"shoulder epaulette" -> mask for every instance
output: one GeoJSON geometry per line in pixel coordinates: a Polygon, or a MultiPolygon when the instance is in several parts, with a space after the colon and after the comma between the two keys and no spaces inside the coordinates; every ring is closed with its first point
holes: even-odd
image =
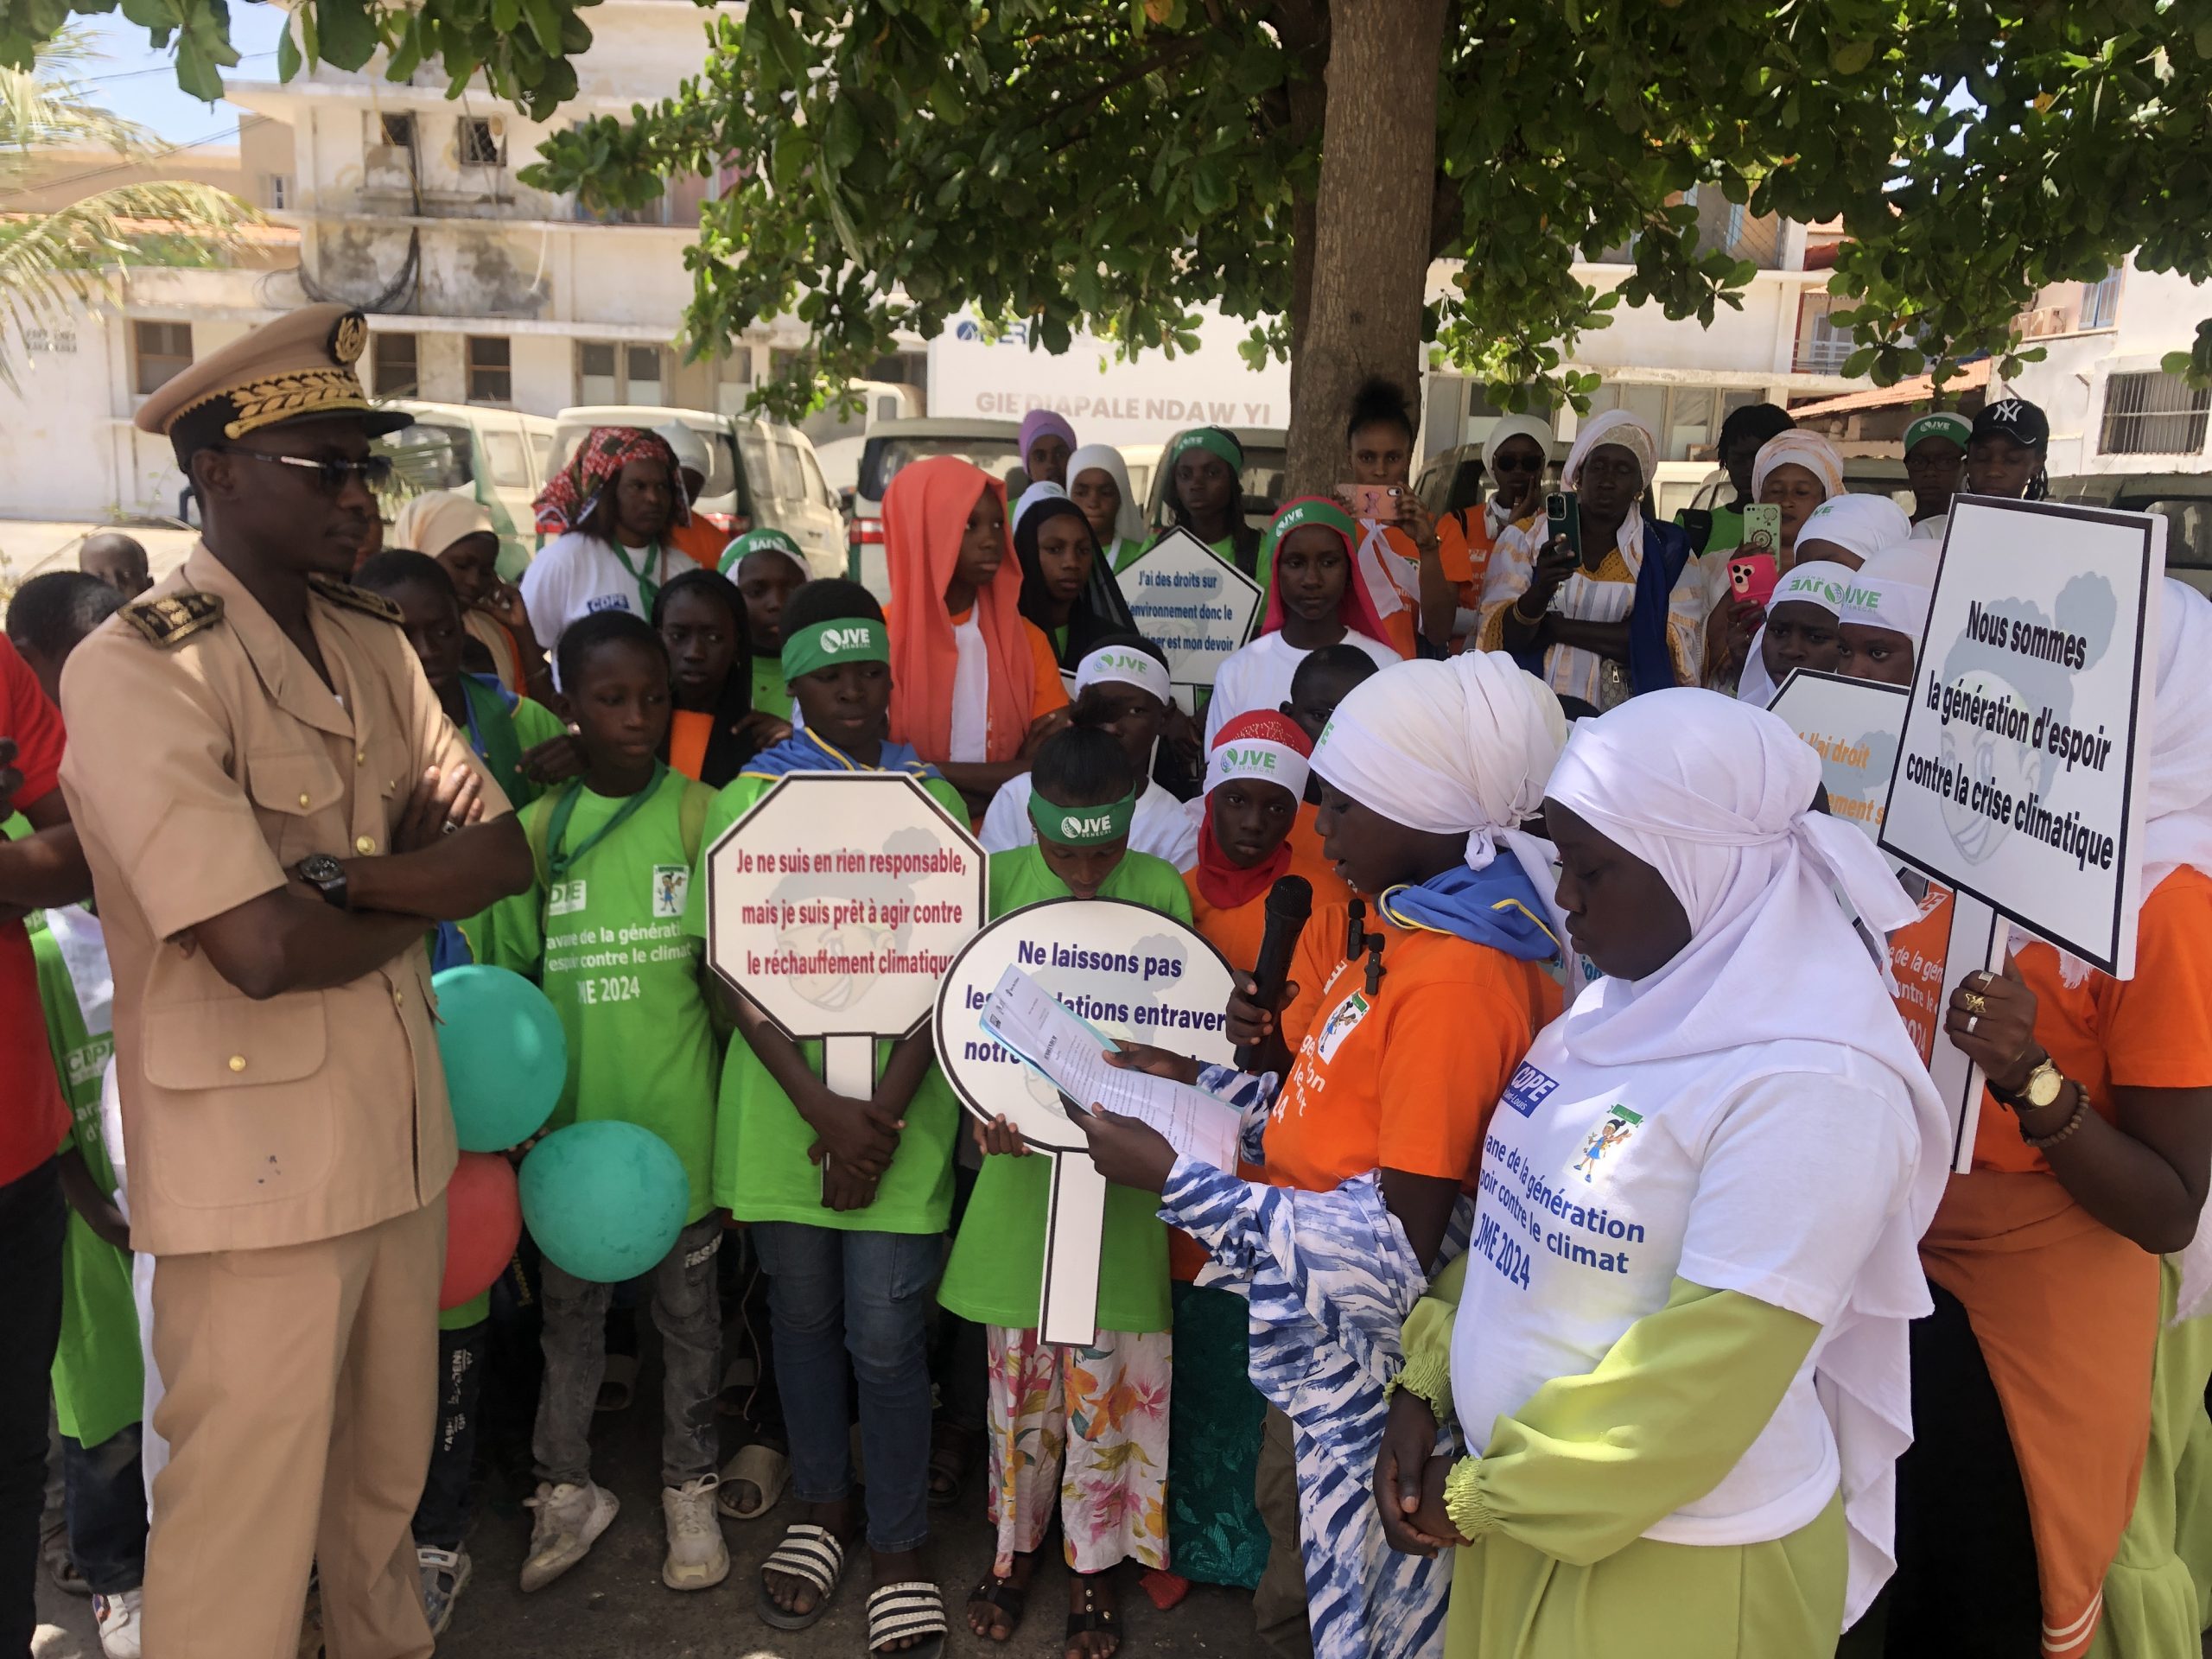
{"type": "Polygon", "coordinates": [[[321,596],[339,606],[360,612],[397,626],[403,621],[403,613],[394,602],[380,594],[327,575],[312,573],[308,578],[310,588],[321,596]]]}
{"type": "Polygon", "coordinates": [[[225,607],[219,595],[190,590],[125,606],[119,612],[125,622],[149,642],[164,649],[173,647],[191,635],[220,622],[225,607]]]}

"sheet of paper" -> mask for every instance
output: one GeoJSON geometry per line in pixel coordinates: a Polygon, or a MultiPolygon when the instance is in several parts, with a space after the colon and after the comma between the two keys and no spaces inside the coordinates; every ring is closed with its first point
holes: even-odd
{"type": "Polygon", "coordinates": [[[1018,1056],[1082,1109],[1096,1104],[1110,1112],[1137,1118],[1157,1130],[1181,1154],[1231,1173],[1236,1169],[1241,1121],[1236,1109],[1189,1084],[1109,1065],[1104,1057],[1110,1040],[1103,1037],[1019,968],[1008,967],[981,1013],[986,1033],[1018,1056]]]}

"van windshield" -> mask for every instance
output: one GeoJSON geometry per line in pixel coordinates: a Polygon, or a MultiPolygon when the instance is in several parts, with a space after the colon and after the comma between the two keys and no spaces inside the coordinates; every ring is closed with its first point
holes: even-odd
{"type": "Polygon", "coordinates": [[[1002,481],[1019,463],[1018,447],[1014,439],[917,434],[871,437],[864,446],[858,476],[858,496],[880,503],[891,480],[905,467],[916,461],[948,454],[968,461],[1002,481]]]}

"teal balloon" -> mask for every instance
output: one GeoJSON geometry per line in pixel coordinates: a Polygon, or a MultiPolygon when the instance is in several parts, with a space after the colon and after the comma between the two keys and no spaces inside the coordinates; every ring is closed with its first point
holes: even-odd
{"type": "Polygon", "coordinates": [[[437,1033],[460,1147],[466,1152],[498,1152],[518,1146],[543,1128],[558,1103],[567,1074],[567,1042],[557,1013],[543,991],[519,974],[489,965],[475,964],[450,968],[433,977],[441,1020],[437,1033]]]}
{"type": "Polygon", "coordinates": [[[644,1274],[668,1255],[684,1224],[690,1196],[687,1174],[677,1153],[648,1128],[615,1120],[575,1123],[545,1137],[524,1160],[518,1178],[524,1221],[546,1258],[575,1278],[602,1284],[623,1281],[644,1274]]]}

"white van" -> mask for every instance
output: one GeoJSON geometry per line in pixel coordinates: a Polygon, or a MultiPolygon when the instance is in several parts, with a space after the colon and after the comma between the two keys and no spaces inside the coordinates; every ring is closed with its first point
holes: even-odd
{"type": "Polygon", "coordinates": [[[512,582],[525,569],[536,548],[534,503],[553,465],[556,423],[547,418],[488,407],[396,399],[382,405],[413,415],[415,424],[378,442],[378,447],[393,456],[398,478],[396,499],[434,490],[454,490],[472,494],[491,515],[501,541],[499,575],[512,582]]]}
{"type": "Polygon", "coordinates": [[[680,421],[704,438],[715,463],[695,508],[733,537],[753,528],[776,528],[792,537],[804,553],[812,575],[839,575],[846,568],[842,518],[823,476],[811,444],[797,428],[749,416],[726,416],[707,410],[658,406],[571,406],[556,416],[555,466],[565,465],[591,429],[602,425],[652,429],[680,421]]]}
{"type": "Polygon", "coordinates": [[[836,400],[804,417],[798,425],[815,447],[817,459],[832,493],[847,510],[857,480],[867,435],[884,422],[917,418],[922,414],[922,389],[905,383],[861,381],[851,384],[849,393],[860,402],[857,410],[846,410],[836,400]]]}

